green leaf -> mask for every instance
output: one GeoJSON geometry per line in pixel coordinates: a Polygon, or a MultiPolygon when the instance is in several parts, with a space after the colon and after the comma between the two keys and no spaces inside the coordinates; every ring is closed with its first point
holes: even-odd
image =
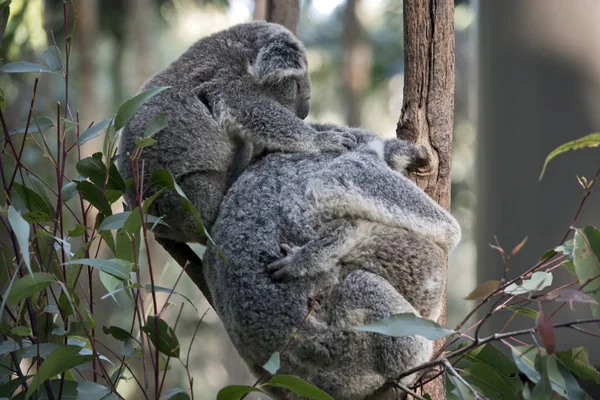
{"type": "Polygon", "coordinates": [[[256,392],[260,393],[265,394],[262,390],[249,386],[236,385],[232,385],[223,388],[219,391],[217,396],[217,400],[237,400],[249,393],[256,392]]]}
{"type": "Polygon", "coordinates": [[[13,188],[18,195],[30,211],[37,211],[52,217],[55,215],[55,211],[52,205],[48,202],[41,196],[33,190],[16,182],[13,184],[13,188]]]}
{"type": "Polygon", "coordinates": [[[132,339],[133,338],[129,332],[124,329],[117,326],[103,326],[102,329],[103,333],[110,335],[114,338],[119,341],[124,342],[128,339],[132,339]]]}
{"type": "MultiPolygon", "coordinates": [[[[580,284],[588,283],[582,291],[590,296],[596,301],[600,303],[600,279],[593,279],[600,274],[600,232],[590,225],[582,230],[575,230],[574,242],[573,261],[577,277],[580,284]],[[592,282],[587,283],[592,278],[592,282]]],[[[595,318],[600,318],[600,304],[590,304],[590,308],[595,318]]]]}
{"type": "Polygon", "coordinates": [[[123,280],[129,280],[129,274],[131,271],[131,267],[132,263],[128,261],[116,258],[114,259],[102,260],[104,259],[93,259],[83,258],[85,259],[71,260],[68,264],[88,265],[90,266],[99,269],[99,270],[123,280]]]}
{"type": "MultiPolygon", "coordinates": [[[[155,285],[154,288],[155,292],[171,293],[173,291],[173,293],[182,297],[193,307],[196,312],[198,311],[192,300],[183,294],[180,293],[169,288],[155,285]]],[[[145,290],[150,293],[152,290],[152,285],[150,284],[146,284],[145,286],[145,290]]]]}
{"type": "Polygon", "coordinates": [[[78,399],[93,400],[100,400],[105,399],[107,395],[111,394],[111,389],[105,386],[89,381],[81,381],[77,387],[78,399]]]}
{"type": "Polygon", "coordinates": [[[552,387],[549,376],[548,369],[548,363],[549,359],[547,355],[541,354],[536,357],[535,364],[536,369],[539,373],[540,378],[534,387],[532,393],[532,400],[544,400],[552,398],[552,387]]]}
{"type": "Polygon", "coordinates": [[[29,246],[29,242],[30,226],[16,210],[11,206],[9,206],[8,213],[8,219],[11,227],[15,234],[22,256],[23,260],[27,267],[29,273],[31,276],[32,272],[30,261],[29,246]]]}
{"type": "Polygon", "coordinates": [[[36,272],[30,275],[26,275],[15,281],[8,297],[7,303],[9,306],[13,306],[28,297],[30,297],[46,288],[56,281],[55,277],[51,274],[42,272],[36,272]]]}
{"type": "Polygon", "coordinates": [[[584,148],[588,148],[597,147],[600,143],[600,133],[593,133],[583,137],[563,144],[559,146],[551,152],[547,157],[544,163],[539,179],[541,180],[545,172],[547,166],[549,162],[555,157],[560,154],[570,150],[576,150],[584,148]]]}
{"type": "MultiPolygon", "coordinates": [[[[131,211],[125,211],[105,218],[98,229],[99,230],[108,230],[121,229],[124,225],[126,221],[131,215],[131,211]]],[[[168,226],[162,219],[151,215],[145,215],[147,222],[151,224],[156,223],[163,225],[168,226]]],[[[135,212],[139,214],[139,210],[135,212]]]]}
{"type": "Polygon", "coordinates": [[[568,259],[572,261],[573,260],[574,240],[575,239],[571,239],[567,240],[561,245],[555,248],[554,250],[558,253],[565,255],[568,259]]]}
{"type": "Polygon", "coordinates": [[[99,136],[99,132],[103,130],[107,129],[113,120],[111,119],[105,119],[93,125],[82,133],[80,135],[76,143],[80,146],[92,139],[99,136]]]}
{"type": "Polygon", "coordinates": [[[66,202],[73,198],[77,193],[77,186],[75,181],[71,182],[69,182],[64,185],[61,190],[61,197],[64,203],[65,202],[66,202]]]}
{"type": "Polygon", "coordinates": [[[138,206],[127,216],[122,228],[118,232],[116,238],[116,253],[117,257],[133,262],[138,259],[139,251],[141,240],[140,232],[142,223],[141,221],[141,217],[138,206]]]}
{"type": "Polygon", "coordinates": [[[123,286],[123,280],[119,278],[113,277],[115,276],[100,271],[99,274],[100,280],[105,289],[106,289],[107,293],[111,293],[111,296],[115,302],[119,303],[114,296],[117,291],[117,287],[123,286]]]}
{"type": "Polygon", "coordinates": [[[41,385],[47,380],[54,376],[91,360],[95,357],[92,355],[78,355],[82,351],[82,347],[71,345],[57,347],[46,359],[45,359],[31,382],[25,398],[28,399],[36,390],[41,385]]]}
{"type": "Polygon", "coordinates": [[[554,355],[548,357],[545,350],[541,349],[541,351],[533,344],[528,346],[517,346],[512,349],[513,358],[520,371],[524,373],[532,382],[537,383],[542,379],[538,366],[544,367],[540,360],[544,357],[547,357],[547,369],[548,375],[553,391],[560,395],[569,399],[588,399],[587,395],[580,387],[575,379],[569,371],[554,355]]]}
{"type": "Polygon", "coordinates": [[[419,335],[431,340],[437,340],[450,335],[454,333],[454,331],[446,329],[437,324],[436,322],[418,317],[412,313],[403,313],[391,316],[367,325],[365,325],[351,328],[360,331],[380,333],[385,335],[397,337],[419,335]]]}
{"type": "Polygon", "coordinates": [[[45,52],[41,55],[41,59],[43,59],[50,69],[57,71],[61,70],[62,55],[58,47],[53,45],[44,51],[45,52]]]}
{"type": "Polygon", "coordinates": [[[18,387],[23,384],[26,380],[31,378],[31,376],[23,376],[22,378],[14,377],[6,383],[0,386],[0,398],[11,398],[18,387]]]}
{"type": "Polygon", "coordinates": [[[462,369],[461,374],[465,380],[473,386],[479,389],[481,393],[491,400],[520,400],[518,389],[512,383],[508,378],[498,373],[498,371],[485,364],[478,362],[474,362],[467,367],[462,369]]]}
{"type": "Polygon", "coordinates": [[[180,352],[180,345],[173,329],[162,319],[158,319],[158,330],[157,327],[157,318],[153,316],[148,316],[146,325],[143,327],[143,331],[147,334],[150,340],[153,344],[162,353],[171,357],[179,358],[180,352]]]}
{"type": "Polygon", "coordinates": [[[3,355],[16,351],[20,350],[21,348],[19,344],[12,339],[8,339],[0,343],[0,356],[3,355]]]}
{"type": "Polygon", "coordinates": [[[107,197],[107,192],[103,196],[101,189],[100,189],[90,182],[86,181],[77,181],[76,183],[77,189],[81,194],[83,198],[91,204],[102,213],[107,216],[112,215],[112,211],[110,203],[107,197]]]}
{"type": "Polygon", "coordinates": [[[166,89],[170,87],[158,87],[156,88],[152,88],[140,93],[132,98],[124,102],[121,106],[117,112],[115,119],[115,130],[117,131],[126,125],[129,121],[136,113],[141,106],[148,100],[152,97],[166,89]]]}
{"type": "Polygon", "coordinates": [[[188,394],[186,389],[180,388],[176,388],[169,390],[161,400],[188,400],[191,398],[188,394]]]}
{"type": "Polygon", "coordinates": [[[518,285],[514,283],[505,288],[505,293],[512,295],[519,295],[527,293],[533,291],[539,291],[551,285],[553,280],[553,276],[551,273],[538,271],[533,273],[530,279],[523,279],[521,285],[518,285]]]}
{"type": "Polygon", "coordinates": [[[269,381],[259,386],[263,387],[268,386],[285,388],[299,395],[311,400],[333,400],[333,398],[325,392],[297,377],[288,375],[277,375],[272,377],[269,381]]]}
{"type": "Polygon", "coordinates": [[[33,72],[38,73],[42,72],[45,73],[49,73],[60,76],[62,74],[58,71],[56,71],[44,66],[29,62],[19,61],[17,62],[11,62],[4,65],[0,67],[0,73],[28,73],[33,72]]]}
{"type": "MultiPolygon", "coordinates": [[[[66,375],[62,385],[63,389],[61,400],[77,400],[77,382],[73,380],[72,376],[69,377],[70,374],[67,370],[66,375]]],[[[58,395],[60,389],[61,383],[61,379],[53,379],[49,381],[49,382],[55,397],[51,397],[46,390],[45,385],[42,385],[39,389],[37,400],[51,400],[52,398],[56,399],[58,395]]],[[[14,396],[12,400],[21,400],[25,399],[25,392],[21,392],[18,396],[14,396]]]]}
{"type": "Polygon", "coordinates": [[[449,373],[446,375],[447,379],[447,388],[448,400],[474,400],[475,398],[473,394],[468,387],[453,375],[449,373]]]}
{"type": "Polygon", "coordinates": [[[32,332],[30,328],[23,326],[16,326],[18,327],[14,327],[10,330],[10,334],[13,336],[23,337],[31,335],[32,332]]]}
{"type": "Polygon", "coordinates": [[[144,138],[136,137],[135,139],[136,147],[139,148],[145,148],[151,146],[156,143],[156,140],[152,138],[144,138]]]}
{"type": "Polygon", "coordinates": [[[153,118],[150,122],[143,135],[143,138],[150,138],[163,129],[168,126],[168,118],[166,113],[160,113],[153,118]]]}
{"type": "MultiPolygon", "coordinates": [[[[105,187],[106,173],[106,166],[102,159],[102,153],[98,152],[87,158],[80,160],[76,165],[76,169],[82,177],[89,178],[99,189],[103,189],[105,187]]],[[[114,163],[111,161],[106,184],[106,189],[125,191],[126,187],[125,183],[114,163]]]]}
{"type": "Polygon", "coordinates": [[[518,387],[521,381],[518,377],[518,370],[516,365],[513,360],[512,360],[496,347],[491,344],[485,344],[474,349],[465,355],[465,359],[474,362],[482,363],[493,369],[501,376],[510,378],[506,380],[512,385],[518,387]]]}
{"type": "MultiPolygon", "coordinates": [[[[55,124],[53,120],[49,118],[44,116],[39,116],[41,117],[37,117],[37,122],[32,118],[29,123],[28,133],[38,133],[46,131],[55,126],[55,124]]],[[[9,135],[21,134],[25,133],[27,126],[27,121],[26,121],[13,130],[9,131],[9,135]]]]}
{"type": "Polygon", "coordinates": [[[87,227],[79,224],[76,224],[75,228],[71,230],[69,230],[68,235],[68,237],[78,237],[83,235],[88,229],[87,227]]]}
{"type": "Polygon", "coordinates": [[[532,309],[524,307],[509,306],[505,307],[509,310],[516,312],[524,316],[535,319],[537,318],[538,312],[532,309]]]}
{"type": "Polygon", "coordinates": [[[587,350],[583,347],[578,347],[566,351],[558,352],[556,355],[561,362],[569,369],[582,379],[594,381],[596,384],[600,384],[600,372],[589,362],[587,350]]]}

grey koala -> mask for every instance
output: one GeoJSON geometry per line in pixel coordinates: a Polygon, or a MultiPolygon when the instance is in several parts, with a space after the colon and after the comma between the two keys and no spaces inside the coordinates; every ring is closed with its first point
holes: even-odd
{"type": "MultiPolygon", "coordinates": [[[[135,150],[135,138],[142,136],[150,121],[159,113],[167,113],[168,126],[156,135],[157,143],[143,150],[147,179],[153,170],[160,168],[167,169],[198,210],[206,228],[210,227],[216,216],[223,196],[234,176],[242,170],[245,163],[235,163],[236,155],[244,155],[243,159],[268,151],[300,152],[339,151],[355,147],[353,135],[327,131],[316,131],[302,121],[308,114],[311,89],[304,46],[289,31],[280,25],[263,22],[254,22],[238,25],[199,40],[165,69],[152,77],[140,90],[163,86],[171,86],[146,102],[122,131],[117,165],[126,179],[132,176],[127,155],[135,150]]],[[[178,242],[205,242],[203,235],[197,231],[195,219],[181,207],[178,196],[174,193],[166,193],[154,202],[150,212],[165,217],[165,222],[175,229],[157,226],[155,233],[160,237],[178,242]]]]}
{"type": "MultiPolygon", "coordinates": [[[[445,282],[445,253],[460,240],[460,228],[455,219],[401,173],[422,155],[418,148],[396,139],[385,141],[366,131],[338,127],[356,136],[358,148],[346,153],[295,154],[271,153],[258,158],[240,175],[225,197],[211,234],[229,262],[224,262],[211,244],[206,250],[204,271],[216,310],[240,355],[255,373],[263,374],[263,366],[273,352],[281,350],[295,330],[301,326],[300,332],[282,356],[279,373],[299,376],[326,391],[337,400],[398,398],[390,383],[404,371],[428,360],[432,354],[432,343],[419,335],[397,338],[350,329],[399,313],[411,312],[429,319],[438,319],[445,282]],[[316,292],[322,297],[320,308],[308,315],[316,292]]],[[[297,399],[293,394],[273,391],[279,399],[297,399]]],[[[409,385],[417,378],[413,375],[402,380],[409,385]]],[[[315,126],[316,129],[328,129],[332,126],[315,126]]]]}

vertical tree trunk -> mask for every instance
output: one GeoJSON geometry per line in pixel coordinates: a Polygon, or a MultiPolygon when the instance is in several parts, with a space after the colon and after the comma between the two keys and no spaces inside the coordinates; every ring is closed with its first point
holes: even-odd
{"type": "Polygon", "coordinates": [[[267,0],[266,17],[266,21],[273,22],[283,25],[295,34],[297,33],[298,20],[299,16],[299,0],[267,0]]]}
{"type": "Polygon", "coordinates": [[[267,16],[267,1],[265,0],[255,0],[254,5],[253,18],[256,20],[266,20],[267,16]]]}
{"type": "Polygon", "coordinates": [[[350,126],[360,126],[361,122],[361,102],[363,95],[369,84],[371,64],[371,50],[369,44],[365,39],[363,31],[357,16],[357,10],[360,0],[347,0],[344,11],[342,36],[341,40],[343,47],[344,54],[343,59],[343,87],[345,107],[345,117],[346,123],[350,126]]]}
{"type": "MultiPolygon", "coordinates": [[[[412,180],[444,208],[449,209],[450,203],[450,179],[454,97],[454,4],[452,0],[404,0],[403,8],[404,12],[405,77],[403,107],[397,128],[397,136],[426,147],[430,158],[428,166],[411,175],[412,180]]],[[[426,384],[422,393],[429,393],[434,400],[445,399],[445,387],[443,377],[426,384]]],[[[444,294],[442,314],[439,321],[443,326],[446,316],[446,299],[444,294]]],[[[436,348],[442,343],[437,343],[436,348]]]]}

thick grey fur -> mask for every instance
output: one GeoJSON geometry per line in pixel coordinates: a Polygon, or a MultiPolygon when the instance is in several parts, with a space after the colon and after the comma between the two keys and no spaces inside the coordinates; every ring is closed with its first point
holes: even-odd
{"type": "MultiPolygon", "coordinates": [[[[127,155],[135,151],[135,138],[143,135],[150,121],[159,113],[167,113],[168,126],[155,136],[157,143],[143,150],[142,157],[145,163],[146,181],[153,170],[160,168],[169,170],[190,200],[198,210],[206,228],[210,228],[216,216],[223,196],[235,175],[239,174],[245,164],[235,165],[234,160],[241,155],[243,162],[249,156],[271,151],[298,152],[340,151],[355,146],[353,136],[328,131],[318,132],[302,122],[308,113],[311,90],[304,47],[291,32],[279,25],[265,22],[254,22],[238,25],[200,40],[165,69],[152,77],[140,90],[163,86],[172,86],[145,103],[122,131],[118,161],[118,166],[125,178],[132,176],[127,155]]],[[[198,231],[194,218],[181,207],[179,198],[174,192],[164,194],[154,202],[150,212],[155,215],[165,217],[165,222],[175,229],[158,226],[154,233],[159,237],[179,242],[205,242],[204,236],[198,231]]]]}
{"type": "MultiPolygon", "coordinates": [[[[264,373],[262,367],[272,353],[281,350],[295,330],[302,325],[300,332],[282,357],[279,373],[296,375],[325,390],[337,400],[396,398],[388,383],[406,370],[428,360],[432,354],[432,343],[421,336],[395,338],[378,334],[355,331],[351,327],[373,322],[393,314],[410,312],[435,321],[439,316],[445,282],[445,253],[460,240],[460,229],[455,219],[401,173],[422,155],[419,149],[396,139],[385,141],[366,131],[348,128],[336,128],[355,135],[358,145],[356,151],[309,154],[270,153],[256,160],[239,176],[226,195],[211,234],[227,259],[227,264],[218,256],[215,247],[210,244],[205,254],[205,274],[215,307],[232,341],[245,361],[256,374],[264,373]],[[317,292],[321,295],[321,307],[306,319],[317,292]]],[[[279,399],[297,399],[290,392],[274,391],[279,399]]],[[[329,125],[315,125],[314,129],[331,129],[329,125]]],[[[410,375],[402,383],[409,384],[416,378],[410,375]]]]}

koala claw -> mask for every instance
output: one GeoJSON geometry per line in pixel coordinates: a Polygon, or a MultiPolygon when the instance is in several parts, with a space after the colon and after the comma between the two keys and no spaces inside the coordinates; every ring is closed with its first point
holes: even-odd
{"type": "Polygon", "coordinates": [[[314,138],[314,143],[319,150],[324,151],[346,151],[355,149],[357,145],[357,141],[355,136],[349,132],[341,132],[338,130],[332,130],[317,133],[314,138]]]}
{"type": "Polygon", "coordinates": [[[279,280],[284,281],[299,277],[301,269],[296,265],[298,260],[298,254],[302,248],[295,246],[292,247],[283,243],[279,246],[285,255],[284,257],[268,265],[267,270],[271,273],[274,280],[279,280]]]}

